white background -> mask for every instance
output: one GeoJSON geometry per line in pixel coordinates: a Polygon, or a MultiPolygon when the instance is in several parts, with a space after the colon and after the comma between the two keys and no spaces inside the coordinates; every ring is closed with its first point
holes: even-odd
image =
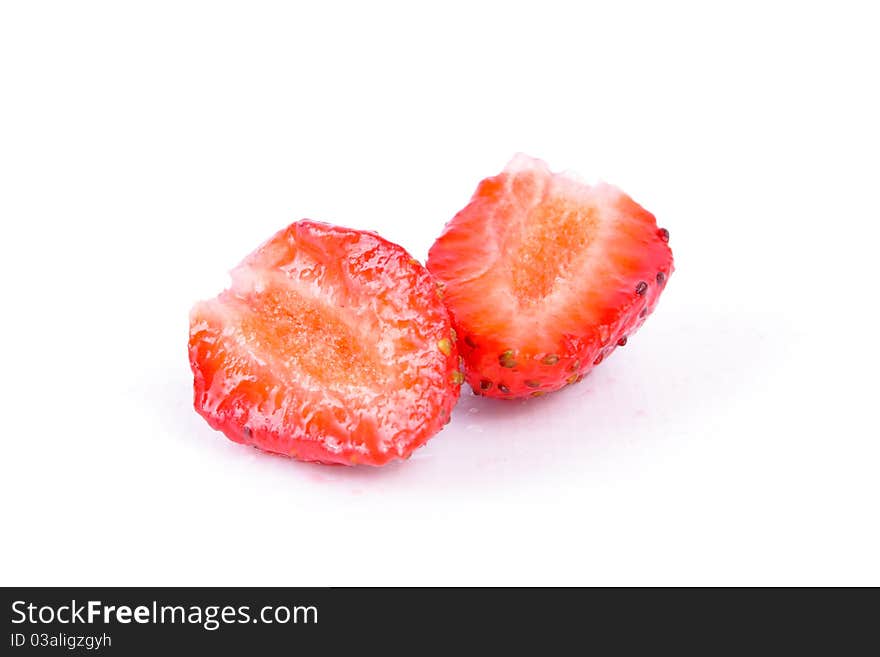
{"type": "Polygon", "coordinates": [[[4,2],[0,7],[0,202],[3,293],[1,584],[185,585],[496,584],[880,584],[877,307],[880,156],[877,22],[868,3],[481,3],[232,3],[4,2]],[[537,401],[504,403],[463,395],[450,425],[409,461],[378,470],[301,464],[232,444],[194,413],[186,348],[190,305],[225,288],[227,270],[274,231],[303,216],[378,231],[422,259],[445,222],[466,203],[480,178],[497,173],[517,150],[622,187],[669,228],[677,267],[657,311],[636,336],[580,385],[537,401]]]}

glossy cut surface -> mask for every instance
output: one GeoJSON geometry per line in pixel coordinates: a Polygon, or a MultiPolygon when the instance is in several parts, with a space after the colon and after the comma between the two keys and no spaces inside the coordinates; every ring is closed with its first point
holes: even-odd
{"type": "Polygon", "coordinates": [[[430,250],[427,267],[440,280],[446,303],[452,313],[466,367],[466,379],[477,394],[505,398],[538,396],[577,382],[619,346],[623,346],[653,310],[674,266],[666,230],[658,228],[655,217],[618,189],[606,184],[589,186],[567,175],[552,173],[543,161],[519,154],[500,175],[481,181],[470,203],[451,220],[430,250]]]}
{"type": "Polygon", "coordinates": [[[216,298],[198,303],[191,311],[189,353],[194,375],[194,408],[214,427],[234,441],[303,460],[327,463],[381,465],[395,458],[404,458],[443,427],[460,393],[459,360],[448,313],[438,298],[435,284],[427,271],[402,248],[374,234],[311,221],[300,221],[277,233],[232,271],[232,286],[216,298]]]}

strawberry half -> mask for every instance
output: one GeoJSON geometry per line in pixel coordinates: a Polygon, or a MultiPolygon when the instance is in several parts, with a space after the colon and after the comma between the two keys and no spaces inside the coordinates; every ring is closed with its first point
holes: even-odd
{"type": "Polygon", "coordinates": [[[309,462],[381,465],[395,458],[405,458],[444,426],[459,395],[462,375],[449,316],[427,271],[402,248],[371,233],[302,220],[277,233],[232,271],[232,286],[214,299],[198,303],[191,312],[189,352],[194,378],[194,406],[210,425],[232,440],[309,462]]]}
{"type": "Polygon", "coordinates": [[[457,331],[468,382],[477,394],[503,398],[538,396],[576,382],[618,346],[622,346],[653,310],[674,266],[666,229],[658,229],[654,216],[616,188],[606,184],[589,186],[567,176],[552,173],[542,161],[519,155],[499,175],[481,181],[470,203],[450,221],[430,250],[427,267],[438,278],[457,331]]]}

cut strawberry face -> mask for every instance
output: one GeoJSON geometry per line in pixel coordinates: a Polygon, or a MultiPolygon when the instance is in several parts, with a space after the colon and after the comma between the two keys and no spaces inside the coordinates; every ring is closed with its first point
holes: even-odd
{"type": "Polygon", "coordinates": [[[232,273],[232,286],[216,298],[196,305],[191,312],[189,350],[194,379],[194,406],[210,425],[232,440],[302,460],[328,463],[381,465],[395,458],[405,458],[444,426],[459,395],[462,376],[450,318],[427,271],[402,248],[371,233],[302,220],[281,231],[251,254],[232,273]]]}
{"type": "Polygon", "coordinates": [[[468,382],[477,394],[510,399],[537,396],[576,382],[630,337],[653,309],[674,267],[666,230],[658,228],[654,217],[621,191],[607,184],[589,186],[564,175],[552,173],[542,161],[519,155],[499,175],[482,181],[470,203],[451,220],[430,250],[427,268],[438,278],[457,331],[468,382]]]}

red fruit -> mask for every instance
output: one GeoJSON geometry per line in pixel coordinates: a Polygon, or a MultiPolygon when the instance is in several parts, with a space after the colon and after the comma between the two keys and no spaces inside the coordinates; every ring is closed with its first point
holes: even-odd
{"type": "Polygon", "coordinates": [[[673,268],[672,254],[667,244],[668,232],[657,227],[654,217],[617,188],[604,184],[589,186],[564,175],[552,173],[542,161],[519,155],[499,175],[482,181],[468,206],[451,220],[430,250],[427,267],[439,280],[457,332],[468,382],[477,394],[503,398],[537,396],[576,382],[618,346],[622,346],[653,309],[673,268]]]}
{"type": "Polygon", "coordinates": [[[210,425],[232,440],[309,462],[381,465],[395,458],[404,458],[442,428],[459,396],[462,377],[449,316],[427,271],[402,248],[371,233],[302,220],[277,233],[232,271],[232,286],[214,299],[198,303],[191,312],[189,350],[194,379],[194,406],[210,425]]]}

